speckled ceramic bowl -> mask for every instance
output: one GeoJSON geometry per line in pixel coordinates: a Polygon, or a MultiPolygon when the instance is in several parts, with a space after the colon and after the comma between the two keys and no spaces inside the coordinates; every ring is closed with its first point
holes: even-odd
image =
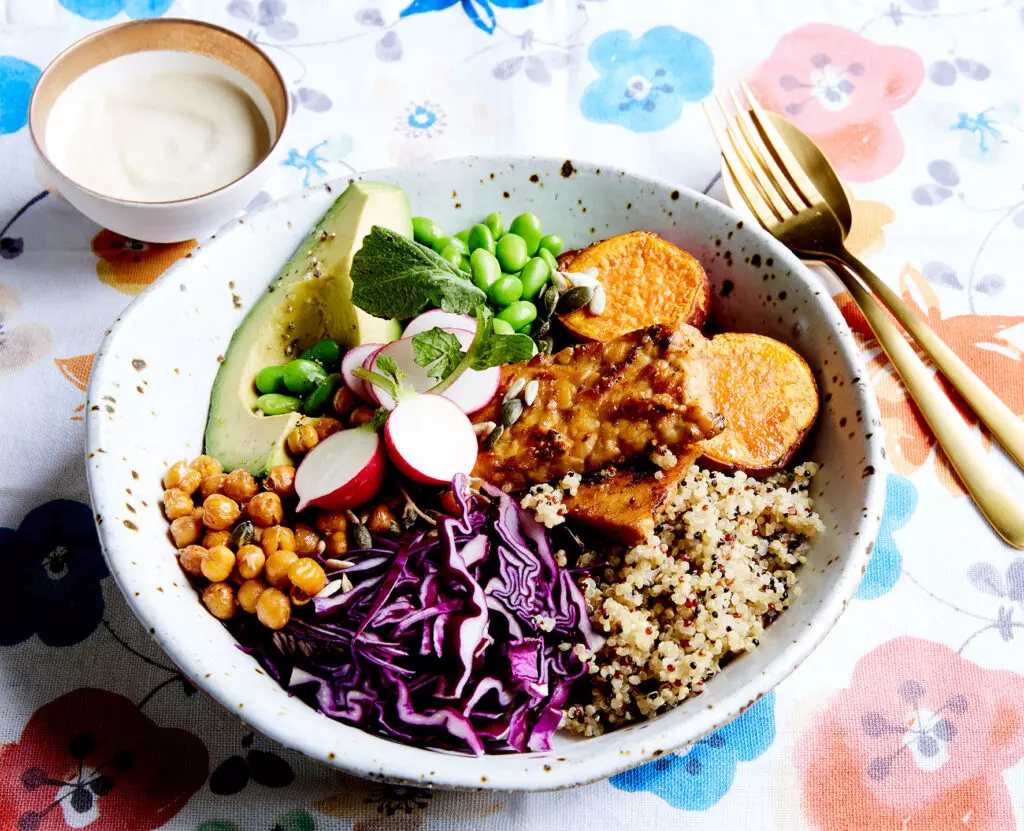
{"type": "Polygon", "coordinates": [[[447,227],[461,227],[499,207],[510,215],[529,208],[576,246],[638,227],[657,232],[698,256],[713,279],[715,311],[726,328],[764,333],[789,343],[809,361],[821,386],[822,412],[808,455],[824,464],[812,493],[829,532],[817,539],[801,575],[802,594],[768,631],[759,649],[729,664],[701,695],[657,719],[593,739],[558,738],[551,752],[472,758],[404,746],[328,719],[289,695],[237,648],[228,632],[204,609],[178,567],[160,508],[161,476],[171,461],[200,454],[211,384],[234,328],[313,223],[348,182],[339,181],[290,196],[226,228],[159,279],[126,310],[102,345],[93,370],[88,403],[88,470],[95,515],[109,567],[136,615],[161,647],[193,682],[260,732],[323,762],[362,776],[445,787],[533,790],[561,788],[602,778],[687,745],[738,715],[792,672],[830,630],[858,586],[876,533],[884,498],[882,437],[876,402],[863,380],[867,376],[848,328],[820,282],[787,250],[725,206],[687,189],[576,161],[474,157],[366,175],[405,187],[415,213],[433,216],[447,227]]]}

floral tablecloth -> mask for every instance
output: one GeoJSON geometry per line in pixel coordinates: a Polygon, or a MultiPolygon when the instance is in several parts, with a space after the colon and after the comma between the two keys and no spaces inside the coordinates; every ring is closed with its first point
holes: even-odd
{"type": "Polygon", "coordinates": [[[765,102],[793,120],[822,144],[856,193],[854,246],[1017,412],[1024,416],[1024,288],[1019,253],[1024,241],[1023,9],[1019,0],[864,0],[860,2],[687,3],[662,0],[289,0],[0,0],[0,568],[7,586],[0,613],[0,828],[227,831],[231,829],[630,828],[1008,829],[1024,825],[1024,557],[997,541],[967,499],[855,310],[838,297],[863,345],[885,423],[890,469],[885,518],[857,599],[819,650],[773,694],[690,750],[579,790],[539,795],[454,794],[360,783],[269,743],[208,700],[176,672],[127,610],[101,558],[89,508],[83,459],[85,386],[103,332],[123,307],[193,245],[143,245],[95,226],[41,189],[33,176],[26,124],[27,99],[41,68],[68,43],[106,23],[159,15],[197,16],[232,28],[264,46],[289,81],[294,117],[287,159],[255,203],[353,171],[469,153],[516,152],[604,160],[722,196],[716,152],[697,103],[717,87],[748,78],[765,102]]]}

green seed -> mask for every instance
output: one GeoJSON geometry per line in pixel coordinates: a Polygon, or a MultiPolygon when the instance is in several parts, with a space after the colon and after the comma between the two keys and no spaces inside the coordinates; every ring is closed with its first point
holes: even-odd
{"type": "Polygon", "coordinates": [[[468,244],[470,229],[465,229],[455,234],[453,238],[464,244],[468,246],[468,244]]]}
{"type": "Polygon", "coordinates": [[[469,271],[469,264],[467,260],[467,256],[456,244],[450,243],[440,253],[441,257],[451,263],[454,267],[464,271],[469,271]]]}
{"type": "Polygon", "coordinates": [[[534,323],[536,324],[531,332],[532,337],[537,338],[541,338],[546,336],[549,334],[551,326],[550,319],[541,320],[539,319],[534,323]]]}
{"type": "Polygon", "coordinates": [[[444,231],[440,224],[433,220],[427,217],[413,217],[412,222],[414,237],[415,241],[427,247],[433,248],[436,242],[446,236],[444,231]]]}
{"type": "Polygon", "coordinates": [[[284,384],[283,378],[284,366],[269,366],[260,370],[256,375],[255,380],[255,384],[258,391],[263,394],[274,393],[285,393],[287,389],[284,384]]]}
{"type": "Polygon", "coordinates": [[[299,398],[292,396],[274,393],[261,395],[256,402],[256,409],[268,416],[280,415],[297,411],[301,406],[301,402],[299,398]]]}
{"type": "Polygon", "coordinates": [[[546,354],[551,354],[553,351],[553,338],[549,335],[536,339],[536,344],[539,352],[546,354]]]}
{"type": "Polygon", "coordinates": [[[549,285],[544,291],[541,299],[540,316],[546,320],[551,318],[558,304],[559,298],[559,293],[557,288],[553,285],[549,285]]]}
{"type": "Polygon", "coordinates": [[[506,321],[499,318],[494,318],[493,323],[493,329],[496,334],[505,335],[511,335],[515,333],[514,327],[506,321]]]}
{"type": "Polygon", "coordinates": [[[543,231],[541,221],[535,214],[529,212],[518,215],[509,226],[510,233],[518,235],[524,239],[527,247],[527,254],[532,257],[538,250],[543,231]]]}
{"type": "Polygon", "coordinates": [[[442,237],[435,242],[433,249],[436,253],[443,255],[443,250],[449,246],[454,246],[463,254],[468,256],[469,252],[467,243],[456,235],[451,237],[442,237]]]}
{"type": "Polygon", "coordinates": [[[235,526],[230,535],[230,545],[236,552],[241,546],[251,544],[255,537],[255,532],[253,523],[247,519],[235,526]]]}
{"type": "Polygon", "coordinates": [[[522,282],[516,277],[509,275],[502,277],[493,284],[489,291],[489,297],[494,304],[504,307],[516,302],[522,296],[523,288],[522,282]]]}
{"type": "Polygon", "coordinates": [[[552,273],[555,271],[559,270],[559,265],[556,256],[551,253],[552,252],[542,246],[538,249],[537,256],[543,259],[548,265],[552,273]]]}
{"type": "Polygon", "coordinates": [[[487,225],[483,224],[476,224],[469,230],[468,239],[468,245],[470,252],[477,250],[482,248],[493,254],[495,250],[495,240],[491,231],[487,225]]]}
{"type": "Polygon", "coordinates": [[[551,254],[556,257],[562,252],[564,245],[564,241],[559,235],[553,234],[544,235],[540,240],[539,245],[542,250],[546,250],[551,254]]]}
{"type": "Polygon", "coordinates": [[[304,399],[302,410],[305,415],[310,416],[319,415],[331,400],[343,380],[341,375],[337,373],[332,373],[319,383],[313,391],[304,399]]]}
{"type": "Polygon", "coordinates": [[[503,427],[510,427],[516,422],[523,412],[523,402],[518,398],[512,398],[503,402],[501,408],[501,419],[503,427]]]}
{"type": "Polygon", "coordinates": [[[352,536],[357,548],[362,549],[371,548],[373,544],[371,533],[365,524],[357,522],[352,525],[352,536]]]}
{"type": "Polygon", "coordinates": [[[309,348],[302,353],[301,357],[310,360],[314,361],[325,367],[338,365],[337,364],[341,356],[341,347],[335,340],[327,338],[320,341],[309,348]]]}
{"type": "Polygon", "coordinates": [[[290,392],[296,395],[306,395],[314,390],[317,385],[328,375],[318,363],[307,359],[299,358],[285,365],[283,373],[284,384],[290,392]]]}
{"type": "Polygon", "coordinates": [[[550,278],[551,274],[550,268],[542,257],[534,257],[523,267],[520,277],[523,284],[523,299],[532,300],[540,291],[550,278]]]}
{"type": "Polygon", "coordinates": [[[504,225],[502,216],[500,212],[493,212],[485,218],[483,223],[488,227],[492,234],[492,237],[496,240],[500,238],[504,232],[504,225]]]}
{"type": "Polygon", "coordinates": [[[499,424],[487,436],[483,443],[484,449],[489,450],[493,448],[504,433],[504,427],[499,424]]]}
{"type": "Polygon", "coordinates": [[[469,260],[473,282],[479,288],[484,291],[488,291],[493,284],[501,278],[501,268],[494,254],[483,248],[477,248],[470,256],[469,260]]]}
{"type": "Polygon", "coordinates": [[[522,237],[514,233],[509,233],[497,240],[495,253],[502,270],[508,273],[518,272],[525,266],[530,257],[527,244],[522,237]]]}
{"type": "Polygon", "coordinates": [[[523,328],[530,325],[537,318],[537,308],[532,302],[524,300],[518,300],[507,305],[507,307],[498,314],[497,318],[506,322],[518,331],[523,328]]]}
{"type": "Polygon", "coordinates": [[[557,305],[556,310],[559,315],[565,315],[584,307],[589,303],[593,296],[593,291],[590,287],[584,286],[578,286],[568,290],[562,294],[557,305]]]}

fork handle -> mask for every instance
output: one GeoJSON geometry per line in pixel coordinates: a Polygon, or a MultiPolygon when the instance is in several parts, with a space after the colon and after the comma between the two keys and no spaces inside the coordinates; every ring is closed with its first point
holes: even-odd
{"type": "Polygon", "coordinates": [[[875,297],[871,295],[860,281],[846,270],[838,257],[827,260],[858,306],[935,436],[937,441],[978,507],[1001,537],[1012,546],[1019,549],[1024,548],[1024,505],[1007,486],[968,425],[942,390],[932,374],[875,297]]]}
{"type": "Polygon", "coordinates": [[[859,259],[845,249],[841,256],[844,264],[854,272],[894,315],[973,410],[995,438],[1023,470],[1024,468],[1024,424],[1008,406],[988,387],[924,321],[910,310],[906,303],[859,259]]]}

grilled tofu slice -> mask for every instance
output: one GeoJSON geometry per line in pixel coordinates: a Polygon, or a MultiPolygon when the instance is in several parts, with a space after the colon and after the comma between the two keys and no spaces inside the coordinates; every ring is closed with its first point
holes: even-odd
{"type": "Polygon", "coordinates": [[[492,421],[501,425],[502,400],[507,389],[519,380],[539,382],[536,398],[486,451],[479,453],[473,475],[511,491],[554,480],[571,472],[586,474],[611,465],[622,465],[661,446],[678,453],[691,444],[720,433],[725,423],[710,393],[706,355],[706,341],[697,330],[685,324],[674,330],[657,324],[604,342],[585,343],[503,368],[501,387],[494,401],[474,417],[475,422],[492,421]]]}
{"type": "Polygon", "coordinates": [[[584,480],[574,496],[566,496],[563,501],[568,517],[626,545],[633,546],[642,543],[657,524],[665,508],[675,494],[678,486],[700,454],[700,447],[694,446],[678,457],[677,464],[666,470],[649,465],[628,469],[617,469],[608,476],[601,470],[584,480]]]}

